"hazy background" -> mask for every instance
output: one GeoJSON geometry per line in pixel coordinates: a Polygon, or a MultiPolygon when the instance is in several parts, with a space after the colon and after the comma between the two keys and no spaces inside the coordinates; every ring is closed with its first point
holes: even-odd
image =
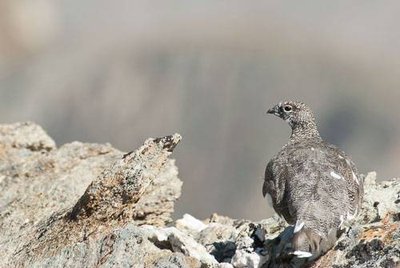
{"type": "Polygon", "coordinates": [[[107,142],[124,151],[135,149],[147,138],[179,132],[185,137],[174,153],[184,185],[182,198],[177,204],[176,218],[186,212],[202,219],[215,212],[237,218],[261,219],[271,215],[271,210],[260,193],[265,164],[289,138],[290,130],[284,121],[265,115],[265,111],[280,100],[289,99],[301,100],[313,106],[323,137],[349,153],[362,172],[376,170],[381,180],[399,176],[400,144],[400,27],[400,1],[268,1],[174,1],[38,0],[0,0],[0,119],[2,123],[31,120],[41,124],[59,145],[76,140],[102,143],[107,142]]]}

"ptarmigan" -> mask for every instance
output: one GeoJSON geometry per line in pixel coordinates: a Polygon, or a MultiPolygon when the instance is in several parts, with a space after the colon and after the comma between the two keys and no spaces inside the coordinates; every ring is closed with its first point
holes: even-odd
{"type": "Polygon", "coordinates": [[[286,101],[278,104],[266,112],[273,114],[288,122],[292,130],[289,141],[276,156],[271,159],[266,168],[263,189],[263,195],[270,194],[275,211],[289,223],[294,225],[294,231],[291,254],[304,258],[315,259],[333,247],[338,238],[342,232],[360,211],[363,193],[363,182],[354,164],[346,154],[334,146],[322,140],[317,128],[313,114],[310,108],[301,102],[286,101]]]}

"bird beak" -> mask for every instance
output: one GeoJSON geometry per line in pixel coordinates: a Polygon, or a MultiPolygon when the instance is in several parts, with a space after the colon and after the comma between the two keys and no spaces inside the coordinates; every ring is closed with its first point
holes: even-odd
{"type": "Polygon", "coordinates": [[[275,106],[267,111],[268,115],[269,114],[279,115],[279,108],[277,104],[276,106],[275,106]]]}

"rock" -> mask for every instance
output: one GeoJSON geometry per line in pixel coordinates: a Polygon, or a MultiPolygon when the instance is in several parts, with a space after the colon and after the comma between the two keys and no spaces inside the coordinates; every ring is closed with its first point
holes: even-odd
{"type": "Polygon", "coordinates": [[[157,229],[152,226],[143,226],[143,228],[153,235],[149,238],[155,245],[164,245],[161,247],[166,247],[170,248],[174,252],[180,252],[187,256],[193,257],[198,260],[203,264],[210,266],[217,265],[218,263],[212,255],[207,252],[204,246],[198,243],[191,237],[183,233],[174,227],[159,229],[157,229]]]}
{"type": "Polygon", "coordinates": [[[19,123],[8,125],[2,125],[0,128],[0,144],[9,146],[20,149],[25,148],[34,151],[46,150],[49,151],[56,148],[55,143],[46,133],[41,127],[31,122],[27,122],[25,123],[19,123]]]}
{"type": "MultiPolygon", "coordinates": [[[[0,225],[2,231],[0,235],[0,266],[61,266],[76,266],[81,263],[106,263],[105,259],[114,258],[124,252],[114,251],[103,256],[107,251],[105,243],[116,245],[124,242],[118,240],[121,234],[126,234],[131,229],[123,229],[127,224],[163,226],[171,221],[170,217],[173,210],[174,202],[180,195],[182,181],[177,178],[177,169],[173,160],[168,158],[174,148],[181,138],[178,134],[157,139],[148,139],[142,147],[132,153],[124,154],[108,145],[94,144],[87,144],[76,142],[64,145],[57,149],[52,139],[48,137],[40,127],[31,123],[19,123],[0,126],[1,157],[0,172],[0,225]]],[[[138,230],[131,234],[144,239],[138,230]]],[[[136,254],[140,255],[141,249],[138,245],[136,254]]],[[[160,250],[150,242],[154,247],[154,253],[160,250]]],[[[148,254],[145,248],[142,254],[148,254]]]]}
{"type": "Polygon", "coordinates": [[[0,267],[169,267],[173,268],[200,267],[226,268],[243,267],[336,267],[398,267],[400,263],[400,180],[396,179],[377,183],[375,173],[369,173],[365,179],[365,193],[363,209],[351,228],[343,234],[334,248],[316,261],[306,264],[304,259],[288,258],[282,254],[293,234],[293,228],[276,216],[257,222],[233,219],[215,214],[202,222],[187,213],[173,225],[171,217],[176,199],[180,196],[181,186],[174,160],[168,157],[182,138],[177,134],[158,139],[148,139],[138,150],[125,154],[106,144],[89,144],[74,142],[57,148],[53,140],[38,126],[32,123],[18,123],[10,125],[0,125],[0,246],[0,267]]]}
{"type": "Polygon", "coordinates": [[[185,231],[191,233],[198,233],[205,229],[208,226],[201,221],[188,214],[184,214],[182,219],[178,219],[176,222],[176,224],[177,228],[185,231]]]}

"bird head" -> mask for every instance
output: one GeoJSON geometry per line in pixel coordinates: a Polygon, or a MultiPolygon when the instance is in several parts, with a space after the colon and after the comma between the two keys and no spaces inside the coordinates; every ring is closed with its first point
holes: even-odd
{"type": "Polygon", "coordinates": [[[315,122],[313,114],[311,110],[308,106],[301,102],[288,101],[284,101],[279,103],[267,111],[267,113],[276,115],[277,116],[289,123],[290,126],[293,127],[300,124],[306,124],[315,122]]]}

